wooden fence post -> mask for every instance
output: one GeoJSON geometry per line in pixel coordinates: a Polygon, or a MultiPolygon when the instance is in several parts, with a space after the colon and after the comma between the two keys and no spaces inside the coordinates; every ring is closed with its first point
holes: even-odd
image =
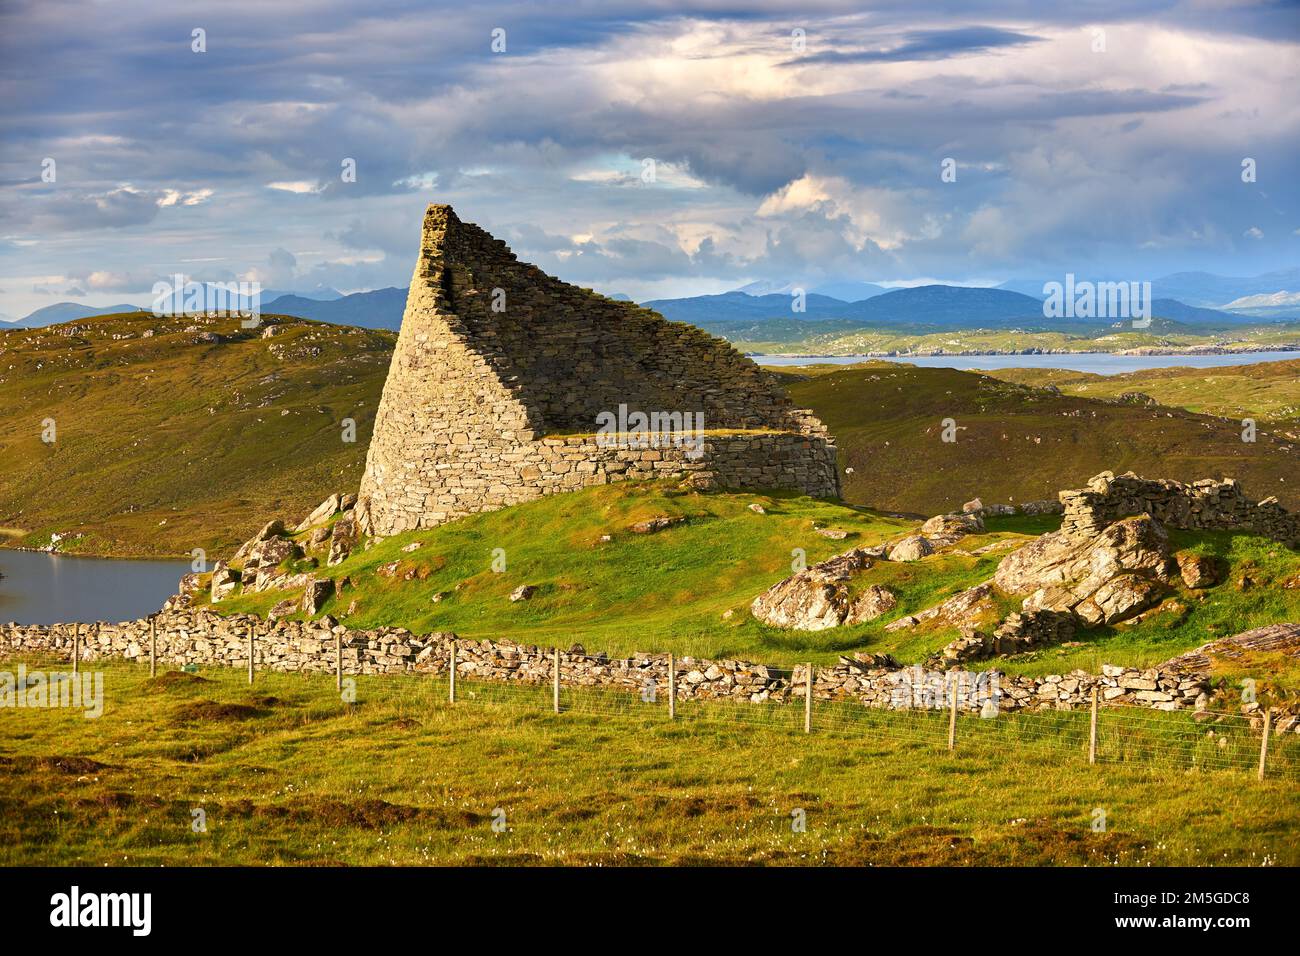
{"type": "Polygon", "coordinates": [[[156,677],[156,617],[151,615],[150,618],[150,678],[156,677]]]}
{"type": "Polygon", "coordinates": [[[958,705],[958,682],[954,677],[952,689],[948,741],[948,747],[949,751],[955,751],[956,735],[956,725],[958,705]]]}
{"type": "Polygon", "coordinates": [[[251,686],[254,682],[254,630],[252,625],[249,625],[248,634],[248,684],[251,686]]]}
{"type": "Polygon", "coordinates": [[[1265,775],[1267,752],[1271,726],[1271,713],[1272,707],[1265,710],[1265,717],[1262,736],[1258,772],[1258,779],[1263,782],[1265,775]]]}
{"type": "Polygon", "coordinates": [[[80,648],[80,623],[74,623],[74,640],[73,645],[72,668],[74,676],[79,672],[80,648]]]}
{"type": "Polygon", "coordinates": [[[1095,685],[1092,691],[1090,725],[1089,750],[1089,764],[1096,764],[1097,729],[1098,723],[1098,711],[1099,693],[1098,689],[1095,685]]]}
{"type": "Polygon", "coordinates": [[[806,665],[806,689],[805,700],[804,729],[806,734],[810,734],[812,729],[813,688],[815,677],[813,663],[809,662],[806,665]]]}
{"type": "Polygon", "coordinates": [[[675,655],[670,653],[668,663],[668,689],[669,699],[668,706],[669,720],[675,719],[676,713],[676,674],[675,655]]]}
{"type": "Polygon", "coordinates": [[[343,676],[342,653],[342,637],[341,633],[335,633],[335,640],[336,662],[336,689],[341,695],[343,676]]]}
{"type": "Polygon", "coordinates": [[[453,704],[456,702],[456,679],[457,657],[457,643],[455,639],[450,640],[449,663],[449,702],[453,704]]]}
{"type": "Polygon", "coordinates": [[[553,709],[556,714],[560,713],[560,652],[558,646],[553,648],[553,709]]]}

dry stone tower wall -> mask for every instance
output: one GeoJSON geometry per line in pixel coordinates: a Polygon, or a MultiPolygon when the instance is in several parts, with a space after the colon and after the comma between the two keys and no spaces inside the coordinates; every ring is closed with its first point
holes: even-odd
{"type": "Polygon", "coordinates": [[[377,535],[430,526],[464,515],[609,481],[690,472],[700,486],[786,488],[818,496],[839,496],[836,453],[823,425],[809,411],[795,408],[774,379],[726,343],[690,326],[668,322],[654,312],[564,283],[517,259],[504,243],[476,226],[461,222],[449,205],[431,205],[425,216],[421,247],[396,348],[379,407],[358,505],[363,530],[377,535]],[[622,405],[626,414],[699,415],[705,430],[702,453],[681,445],[626,447],[596,440],[599,414],[618,414],[622,405]]]}

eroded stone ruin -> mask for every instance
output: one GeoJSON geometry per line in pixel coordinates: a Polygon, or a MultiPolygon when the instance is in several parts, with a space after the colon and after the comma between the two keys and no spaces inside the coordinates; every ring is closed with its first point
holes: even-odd
{"type": "Polygon", "coordinates": [[[654,312],[561,282],[515,257],[504,243],[473,224],[460,222],[450,206],[434,204],[426,210],[421,247],[397,345],[379,407],[362,484],[358,515],[364,532],[381,535],[436,525],[460,516],[611,481],[685,473],[695,486],[790,489],[816,496],[839,497],[836,451],[823,425],[809,411],[795,408],[776,380],[725,342],[691,326],[669,322],[654,312]],[[698,415],[704,429],[694,444],[629,442],[597,435],[600,417],[621,414],[627,419],[639,412],[666,422],[698,415]]]}

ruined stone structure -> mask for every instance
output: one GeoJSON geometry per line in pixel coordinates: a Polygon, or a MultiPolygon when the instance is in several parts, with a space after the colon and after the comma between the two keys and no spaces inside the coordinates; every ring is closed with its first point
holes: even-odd
{"type": "Polygon", "coordinates": [[[1167,527],[1191,530],[1225,530],[1250,532],[1286,543],[1291,547],[1300,547],[1300,514],[1288,513],[1273,496],[1258,502],[1248,498],[1234,479],[1196,481],[1190,485],[1167,479],[1144,479],[1130,472],[1117,477],[1111,472],[1104,472],[1091,479],[1087,488],[1061,491],[1059,497],[1064,509],[1062,531],[1072,537],[1089,537],[1125,517],[1148,514],[1167,527]]]}
{"type": "Polygon", "coordinates": [[[491,510],[554,493],[625,479],[688,473],[696,486],[792,489],[816,496],[839,496],[836,452],[822,424],[807,410],[796,409],[774,379],[724,341],[630,303],[612,300],[553,278],[516,258],[504,244],[473,224],[462,223],[448,205],[431,205],[426,213],[421,245],[398,341],[377,414],[357,511],[363,532],[382,535],[434,525],[471,513],[491,510]],[[661,441],[649,448],[598,435],[601,414],[620,415],[659,415],[660,430],[678,431],[685,420],[702,425],[702,449],[661,441]]]}

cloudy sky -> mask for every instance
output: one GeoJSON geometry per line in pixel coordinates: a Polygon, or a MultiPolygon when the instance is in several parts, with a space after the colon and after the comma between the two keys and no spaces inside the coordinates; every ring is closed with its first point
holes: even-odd
{"type": "Polygon", "coordinates": [[[1064,274],[1142,280],[1189,268],[1243,276],[1300,264],[1300,7],[1289,2],[1119,0],[1062,4],[1023,2],[658,2],[654,0],[453,3],[224,0],[218,3],[129,0],[6,0],[1,4],[0,311],[15,317],[56,301],[147,302],[153,283],[178,272],[200,279],[248,278],[274,289],[364,289],[409,282],[424,204],[440,200],[509,242],[522,257],[567,280],[640,298],[724,291],[754,280],[997,281],[1064,274]],[[1257,182],[1242,182],[1242,161],[1253,159],[1257,182]],[[955,161],[955,182],[942,181],[944,159],[955,161]],[[356,182],[343,181],[344,161],[355,160],[356,182]],[[504,52],[493,51],[494,31],[504,31],[504,52]],[[193,51],[201,28],[207,52],[193,51]]]}

